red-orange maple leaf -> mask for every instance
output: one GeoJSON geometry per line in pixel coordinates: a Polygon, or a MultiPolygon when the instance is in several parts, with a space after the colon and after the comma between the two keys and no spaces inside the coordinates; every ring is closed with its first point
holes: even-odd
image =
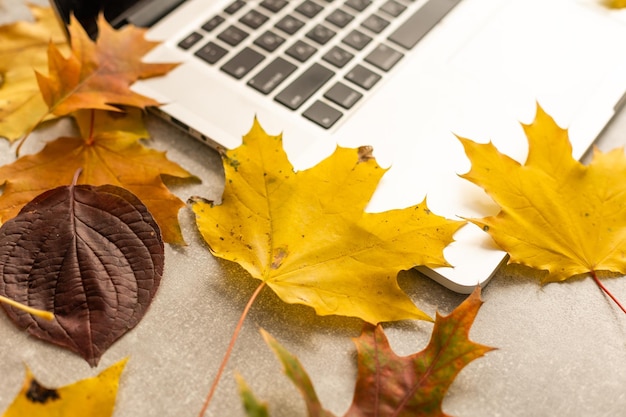
{"type": "Polygon", "coordinates": [[[39,86],[45,101],[48,105],[50,113],[61,116],[83,109],[119,110],[114,105],[124,105],[143,108],[160,104],[154,100],[134,92],[129,88],[136,80],[165,74],[177,64],[155,64],[142,62],[142,57],[159,43],[145,40],[144,35],[146,30],[130,25],[116,31],[101,15],[98,21],[99,35],[96,41],[92,41],[76,19],[72,18],[69,28],[71,43],[71,54],[66,59],[55,45],[51,44],[48,51],[49,61],[49,76],[37,74],[39,86]]]}

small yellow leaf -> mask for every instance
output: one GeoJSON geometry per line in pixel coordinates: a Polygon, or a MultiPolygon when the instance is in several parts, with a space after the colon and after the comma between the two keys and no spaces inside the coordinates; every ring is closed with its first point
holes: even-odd
{"type": "Polygon", "coordinates": [[[110,417],[113,413],[121,374],[128,359],[124,359],[105,370],[95,377],[90,378],[56,389],[45,388],[35,379],[30,370],[26,368],[26,377],[21,390],[2,417],[110,417]]]}
{"type": "Polygon", "coordinates": [[[567,130],[560,127],[538,106],[535,122],[523,126],[529,143],[528,157],[524,166],[502,154],[491,144],[479,144],[464,138],[460,139],[472,164],[471,171],[462,176],[483,188],[501,208],[499,215],[472,221],[488,232],[499,245],[511,256],[510,261],[549,272],[546,281],[561,281],[580,274],[603,271],[626,273],[626,182],[622,181],[626,174],[626,158],[622,148],[606,153],[595,151],[592,161],[587,167],[573,159],[567,130]]]}
{"type": "Polygon", "coordinates": [[[366,213],[365,209],[385,171],[371,158],[355,149],[337,148],[334,154],[310,169],[295,173],[283,150],[281,136],[268,136],[256,121],[239,148],[228,151],[223,158],[226,182],[222,205],[216,205],[197,199],[193,205],[200,231],[214,255],[240,264],[254,277],[266,283],[284,302],[310,305],[321,315],[340,315],[358,317],[373,323],[413,318],[428,319],[398,287],[397,272],[419,265],[436,266],[447,265],[442,251],[452,240],[452,236],[463,223],[446,219],[431,212],[424,203],[403,209],[377,213],[366,213]]]}

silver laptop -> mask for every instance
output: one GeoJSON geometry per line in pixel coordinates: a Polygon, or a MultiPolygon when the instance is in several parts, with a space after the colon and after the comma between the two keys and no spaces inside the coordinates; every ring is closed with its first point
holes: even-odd
{"type": "MultiPolygon", "coordinates": [[[[212,147],[236,148],[256,117],[269,134],[283,133],[286,152],[297,171],[312,166],[333,152],[336,146],[352,147],[372,145],[379,164],[390,167],[367,209],[373,212],[409,206],[427,197],[428,206],[437,214],[451,218],[495,215],[499,209],[480,188],[458,177],[471,167],[455,134],[484,142],[491,140],[503,152],[523,162],[528,148],[519,123],[533,121],[537,101],[563,127],[568,127],[576,158],[582,156],[624,101],[626,89],[626,14],[603,7],[602,0],[181,0],[107,1],[104,14],[114,25],[133,24],[150,27],[148,38],[163,41],[145,60],[184,63],[165,77],[137,82],[133,89],[167,104],[156,110],[164,117],[212,147]]],[[[469,293],[478,284],[485,285],[506,258],[487,234],[470,224],[455,234],[455,242],[443,252],[453,268],[419,269],[454,292],[469,293]]],[[[89,28],[98,1],[53,1],[65,18],[73,9],[89,28]]]]}

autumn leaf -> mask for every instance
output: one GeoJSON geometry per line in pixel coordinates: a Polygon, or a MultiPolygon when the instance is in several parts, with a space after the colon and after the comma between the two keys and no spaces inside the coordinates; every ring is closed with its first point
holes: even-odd
{"type": "Polygon", "coordinates": [[[498,215],[472,221],[491,235],[497,244],[510,254],[510,262],[548,271],[545,281],[562,281],[576,275],[604,271],[626,273],[626,183],[622,180],[626,175],[626,158],[622,148],[605,153],[595,150],[591,164],[585,166],[573,158],[567,130],[558,126],[553,119],[538,106],[535,120],[529,125],[523,125],[529,147],[528,156],[524,165],[501,153],[491,144],[479,144],[464,138],[460,139],[472,164],[471,170],[463,177],[483,188],[502,209],[498,215]]]}
{"type": "Polygon", "coordinates": [[[26,368],[26,377],[21,390],[2,417],[75,417],[79,416],[98,417],[109,417],[113,415],[121,374],[126,364],[127,358],[106,369],[95,377],[85,379],[63,387],[55,389],[42,386],[34,377],[30,370],[26,368]]]}
{"type": "Polygon", "coordinates": [[[134,195],[122,188],[109,185],[97,187],[85,185],[71,185],[57,188],[44,193],[23,208],[20,214],[0,227],[0,295],[10,298],[28,306],[52,312],[56,315],[53,321],[38,319],[20,309],[2,305],[15,325],[25,329],[33,336],[66,348],[82,356],[92,366],[96,366],[101,356],[108,347],[136,325],[146,312],[158,288],[163,271],[164,249],[158,227],[145,207],[134,195]]]}
{"type": "MultiPolygon", "coordinates": [[[[442,410],[442,402],[448,389],[458,374],[465,366],[493,349],[469,340],[469,331],[482,304],[479,286],[473,293],[448,316],[437,315],[430,342],[423,351],[404,357],[397,356],[393,351],[381,326],[366,325],[361,336],[354,340],[357,347],[358,357],[358,373],[353,402],[343,417],[443,417],[447,415],[442,410]]],[[[266,332],[262,331],[263,336],[282,364],[285,372],[299,390],[305,402],[309,417],[331,417],[334,415],[323,408],[318,399],[312,384],[306,372],[296,357],[291,354],[266,332]]],[[[249,391],[245,393],[249,397],[253,395],[249,391]]],[[[246,398],[248,402],[257,401],[246,398]]],[[[249,417],[256,415],[248,412],[249,417]]]]}
{"type": "Polygon", "coordinates": [[[48,58],[47,53],[50,44],[62,53],[66,53],[69,49],[64,32],[51,8],[30,5],[35,22],[20,21],[0,27],[0,137],[5,137],[10,140],[16,140],[38,123],[48,111],[47,106],[40,92],[35,71],[42,72],[47,71],[48,58]]]}
{"type": "Polygon", "coordinates": [[[364,213],[366,206],[385,170],[371,158],[355,149],[338,148],[334,154],[314,167],[295,173],[282,148],[282,136],[268,136],[256,120],[239,148],[227,151],[223,158],[226,181],[222,204],[218,205],[195,198],[193,205],[199,229],[214,255],[240,264],[253,276],[275,291],[284,302],[310,305],[321,315],[333,314],[359,317],[371,323],[404,319],[428,319],[398,287],[396,276],[399,271],[419,265],[438,266],[447,264],[442,253],[444,247],[452,241],[452,235],[463,223],[442,218],[432,213],[424,203],[404,209],[378,213],[364,213]]]}
{"type": "Polygon", "coordinates": [[[155,64],[142,62],[142,57],[159,43],[144,39],[146,29],[128,25],[116,31],[101,15],[98,20],[99,35],[95,42],[91,40],[78,21],[72,16],[69,28],[72,54],[66,59],[55,45],[50,45],[48,54],[49,58],[48,76],[37,73],[38,82],[44,99],[51,113],[58,116],[63,116],[82,109],[97,109],[115,111],[121,106],[129,106],[143,108],[160,104],[152,99],[133,92],[130,87],[136,80],[162,75],[174,68],[177,64],[155,64]]]}
{"type": "Polygon", "coordinates": [[[162,181],[162,175],[183,178],[192,178],[191,174],[167,159],[164,153],[146,147],[140,143],[140,139],[148,137],[140,111],[136,109],[129,109],[127,113],[117,113],[101,111],[82,111],[75,114],[82,137],[64,137],[47,144],[38,154],[23,156],[13,163],[0,167],[0,182],[4,184],[4,191],[0,198],[0,221],[4,222],[15,216],[20,209],[37,195],[47,190],[70,183],[77,169],[84,170],[78,182],[93,185],[113,184],[127,189],[139,197],[152,213],[160,227],[165,242],[179,244],[184,243],[178,220],[178,212],[185,204],[169,191],[162,181]]]}
{"type": "Polygon", "coordinates": [[[606,0],[605,3],[609,8],[617,9],[626,8],[626,0],[606,0]]]}

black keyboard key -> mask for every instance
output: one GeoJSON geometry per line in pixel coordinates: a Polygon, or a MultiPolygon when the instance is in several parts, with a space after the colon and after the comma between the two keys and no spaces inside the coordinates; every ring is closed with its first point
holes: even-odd
{"type": "Polygon", "coordinates": [[[246,5],[246,2],[243,0],[236,0],[229,5],[229,6],[224,9],[224,13],[225,12],[229,14],[233,14],[237,13],[240,9],[246,5]]]}
{"type": "Polygon", "coordinates": [[[358,65],[345,75],[345,78],[363,89],[368,90],[372,88],[381,78],[381,76],[366,68],[360,65],[358,65]]]}
{"type": "Polygon", "coordinates": [[[306,0],[301,4],[294,10],[308,18],[312,18],[316,16],[320,12],[323,10],[323,7],[314,2],[309,0],[306,0]]]}
{"type": "Polygon", "coordinates": [[[306,34],[307,37],[321,45],[325,44],[336,35],[336,32],[330,29],[323,25],[318,24],[306,34]]]}
{"type": "Polygon", "coordinates": [[[384,71],[389,71],[404,55],[400,52],[384,44],[380,44],[365,57],[365,61],[371,64],[384,71]]]}
{"type": "Polygon", "coordinates": [[[232,25],[218,35],[218,39],[219,39],[232,46],[236,46],[248,36],[248,33],[232,25]]]}
{"type": "Polygon", "coordinates": [[[209,42],[197,51],[196,51],[194,55],[202,59],[206,62],[210,64],[214,64],[218,62],[227,52],[227,50],[223,48],[212,42],[209,42]]]}
{"type": "Polygon", "coordinates": [[[323,57],[323,59],[338,68],[344,67],[354,56],[353,54],[349,52],[338,46],[335,46],[327,52],[323,57]]]}
{"type": "Polygon", "coordinates": [[[282,58],[278,57],[252,78],[248,81],[248,85],[254,88],[264,94],[268,94],[272,91],[290,75],[296,70],[296,66],[282,58]]]}
{"type": "Polygon", "coordinates": [[[254,41],[254,44],[260,47],[269,52],[272,52],[282,44],[286,41],[284,38],[270,31],[267,31],[254,41]]]}
{"type": "Polygon", "coordinates": [[[294,34],[306,24],[304,22],[296,18],[291,15],[286,15],[288,16],[283,17],[280,21],[275,24],[275,27],[290,35],[294,34]]]}
{"type": "Polygon", "coordinates": [[[288,4],[288,0],[263,0],[260,4],[261,6],[270,11],[275,13],[280,11],[281,10],[288,4]]]}
{"type": "Polygon", "coordinates": [[[236,0],[224,9],[224,12],[231,15],[234,14],[246,5],[246,2],[243,0],[236,0]]]}
{"type": "Polygon", "coordinates": [[[275,98],[275,100],[293,110],[297,109],[329,80],[334,74],[332,71],[319,64],[315,63],[278,94],[275,98]]]}
{"type": "Polygon", "coordinates": [[[182,49],[187,50],[189,49],[202,39],[203,37],[202,35],[196,32],[192,32],[192,33],[178,43],[178,46],[182,49]]]}
{"type": "Polygon", "coordinates": [[[362,50],[372,39],[372,38],[357,30],[353,30],[341,41],[347,45],[352,47],[357,50],[362,50]]]}
{"type": "Polygon", "coordinates": [[[324,128],[328,129],[334,125],[341,117],[342,113],[336,109],[320,101],[315,101],[303,114],[303,116],[324,128]]]}
{"type": "Polygon", "coordinates": [[[302,41],[298,40],[290,47],[285,51],[286,54],[299,61],[304,62],[317,52],[316,48],[302,41]]]}
{"type": "Polygon", "coordinates": [[[346,109],[352,108],[363,96],[362,94],[349,87],[341,82],[337,82],[335,85],[324,94],[324,97],[338,105],[346,109]]]}
{"type": "Polygon", "coordinates": [[[365,19],[361,24],[361,26],[377,34],[382,32],[390,23],[389,21],[379,16],[374,14],[365,19]]]}
{"type": "Polygon", "coordinates": [[[419,41],[424,36],[451,10],[462,0],[430,0],[420,8],[389,36],[389,40],[407,49],[413,48],[419,41]]]}
{"type": "Polygon", "coordinates": [[[201,26],[204,31],[210,32],[212,31],[222,23],[226,20],[222,17],[223,16],[217,15],[210,19],[201,26]]]}
{"type": "Polygon", "coordinates": [[[264,56],[250,48],[245,48],[223,65],[220,69],[237,79],[240,79],[246,75],[264,59],[264,56]]]}
{"type": "Polygon", "coordinates": [[[345,5],[355,10],[360,12],[366,9],[372,2],[371,0],[346,0],[345,5]]]}
{"type": "Polygon", "coordinates": [[[341,9],[336,9],[328,15],[325,20],[340,28],[343,28],[349,24],[354,18],[353,14],[348,13],[341,9]]]}
{"type": "Polygon", "coordinates": [[[387,2],[383,4],[380,8],[380,10],[390,15],[390,16],[397,17],[401,14],[406,10],[406,6],[394,0],[388,0],[387,2]]]}
{"type": "Polygon", "coordinates": [[[238,21],[242,23],[252,29],[257,29],[267,21],[269,17],[255,10],[250,10],[243,16],[238,21]]]}

